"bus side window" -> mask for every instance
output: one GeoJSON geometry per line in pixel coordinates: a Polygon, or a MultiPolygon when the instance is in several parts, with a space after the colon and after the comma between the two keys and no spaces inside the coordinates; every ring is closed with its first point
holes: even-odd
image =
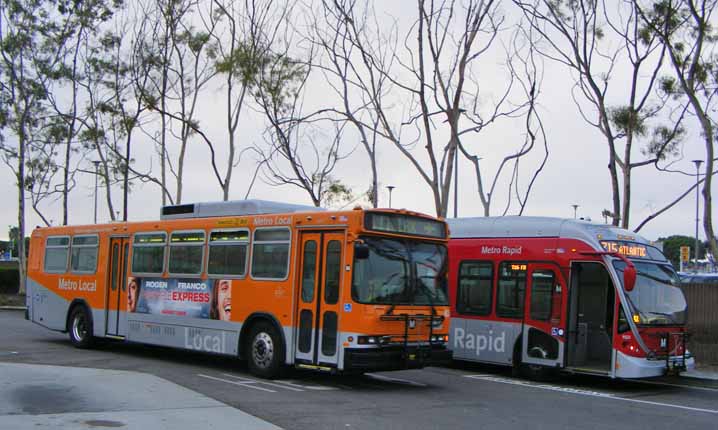
{"type": "Polygon", "coordinates": [[[218,230],[210,233],[208,265],[207,271],[209,275],[226,276],[236,276],[243,277],[246,273],[246,265],[248,253],[249,237],[249,231],[245,229],[240,230],[218,230]]]}
{"type": "Polygon", "coordinates": [[[497,298],[496,313],[499,317],[523,319],[524,304],[526,284],[526,263],[520,263],[502,262],[499,267],[499,276],[497,298]]]}
{"type": "Polygon", "coordinates": [[[69,236],[64,236],[60,237],[48,237],[46,241],[44,261],[44,271],[48,273],[65,273],[67,270],[70,240],[69,236]]]}
{"type": "Polygon", "coordinates": [[[468,261],[464,261],[460,263],[458,280],[457,307],[457,311],[464,314],[483,315],[489,315],[491,311],[493,283],[493,264],[490,262],[468,261]]]}
{"type": "Polygon", "coordinates": [[[87,236],[75,236],[72,238],[71,261],[71,269],[72,273],[92,273],[96,272],[98,248],[98,236],[94,235],[89,235],[87,236]]]}
{"type": "Polygon", "coordinates": [[[132,273],[153,274],[161,275],[164,271],[164,265],[167,236],[165,232],[156,232],[152,233],[136,233],[134,237],[132,255],[132,273]]]}
{"type": "Polygon", "coordinates": [[[555,279],[554,272],[550,270],[534,270],[531,278],[530,311],[531,319],[539,321],[549,321],[551,316],[552,302],[552,293],[554,289],[555,279]]]}
{"type": "Polygon", "coordinates": [[[253,242],[251,274],[252,278],[261,279],[282,280],[286,279],[288,273],[290,241],[291,235],[290,230],[286,228],[263,228],[254,230],[254,238],[253,242]]]}
{"type": "Polygon", "coordinates": [[[171,233],[170,240],[169,274],[194,275],[200,275],[202,271],[203,254],[205,241],[205,235],[204,231],[179,231],[171,233]]]}

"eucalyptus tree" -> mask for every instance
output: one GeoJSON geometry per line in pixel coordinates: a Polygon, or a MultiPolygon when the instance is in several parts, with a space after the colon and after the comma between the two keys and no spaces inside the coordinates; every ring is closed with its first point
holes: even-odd
{"type": "Polygon", "coordinates": [[[666,100],[656,96],[656,83],[663,65],[666,50],[658,37],[644,30],[632,1],[579,0],[575,1],[534,0],[528,1],[514,0],[527,18],[532,28],[540,34],[543,40],[535,46],[543,56],[566,67],[574,78],[572,97],[582,118],[602,134],[607,146],[613,210],[603,212],[611,217],[613,224],[628,228],[630,221],[632,169],[646,166],[655,166],[678,153],[681,139],[684,133],[680,120],[666,124],[661,123],[661,115],[666,111],[666,100]],[[617,78],[622,66],[627,66],[628,79],[617,78]],[[637,158],[639,148],[643,156],[637,158]]]}
{"type": "Polygon", "coordinates": [[[240,164],[242,155],[253,148],[246,146],[241,149],[237,136],[237,130],[253,86],[256,81],[257,68],[266,48],[260,44],[258,37],[264,29],[257,27],[266,24],[260,21],[273,6],[270,0],[213,0],[210,13],[203,17],[205,28],[214,30],[208,32],[214,47],[209,54],[215,58],[214,68],[217,73],[222,76],[225,105],[227,157],[223,176],[217,166],[215,144],[202,133],[202,136],[210,148],[213,168],[222,192],[223,200],[228,200],[233,172],[235,167],[240,164]]]}
{"type": "MultiPolygon", "coordinates": [[[[84,48],[89,37],[96,34],[104,23],[111,19],[115,10],[121,6],[121,0],[89,0],[81,2],[60,2],[57,9],[67,13],[67,33],[62,36],[67,39],[61,53],[61,62],[47,88],[48,100],[53,114],[62,125],[63,130],[52,126],[50,140],[54,140],[61,132],[64,149],[64,157],[59,164],[62,170],[62,224],[67,226],[69,218],[68,208],[70,191],[74,183],[75,168],[71,155],[80,151],[81,147],[76,140],[82,129],[80,96],[82,98],[80,82],[85,79],[82,62],[88,60],[84,48]]],[[[51,165],[53,161],[49,160],[42,165],[51,165]]]]}
{"type": "Polygon", "coordinates": [[[259,8],[248,16],[252,32],[251,39],[256,41],[257,55],[254,63],[255,71],[250,94],[267,124],[264,136],[267,144],[256,148],[264,174],[263,179],[269,184],[275,186],[287,185],[296,186],[307,194],[315,206],[343,204],[353,199],[351,189],[332,175],[342,157],[343,125],[337,123],[327,108],[308,109],[305,102],[309,80],[312,75],[313,43],[303,49],[296,39],[301,37],[294,29],[294,9],[286,4],[277,7],[259,8]]]}
{"type": "Polygon", "coordinates": [[[308,37],[319,52],[316,61],[311,65],[325,77],[325,82],[340,101],[340,106],[329,108],[354,128],[367,155],[371,173],[371,182],[367,197],[373,207],[378,207],[379,172],[377,167],[378,143],[381,138],[378,132],[379,122],[378,112],[371,105],[383,106],[382,98],[390,93],[392,85],[386,74],[378,73],[378,69],[389,70],[396,51],[397,37],[397,26],[386,26],[386,35],[379,31],[382,27],[377,18],[373,3],[354,0],[321,0],[321,7],[311,11],[309,27],[311,31],[308,37]]]}
{"type": "MultiPolygon", "coordinates": [[[[334,76],[333,87],[344,105],[336,110],[358,129],[370,159],[374,164],[376,155],[375,137],[361,130],[370,130],[406,157],[431,192],[437,216],[447,216],[458,157],[461,151],[473,163],[484,213],[490,213],[492,194],[482,189],[482,179],[486,166],[478,166],[479,153],[490,153],[489,142],[474,138],[499,120],[529,114],[527,95],[513,89],[516,82],[515,71],[508,66],[500,75],[505,82],[496,99],[492,99],[496,75],[487,72],[489,63],[494,71],[496,42],[503,31],[504,16],[497,1],[416,1],[414,9],[415,19],[408,29],[401,27],[404,20],[385,18],[387,22],[377,20],[374,9],[356,0],[322,2],[324,12],[317,20],[317,26],[328,25],[327,30],[317,33],[314,39],[327,53],[328,63],[322,68],[328,76],[334,76]]],[[[501,150],[510,153],[508,160],[519,160],[535,147],[517,142],[518,148],[503,142],[501,150]]],[[[495,173],[494,184],[498,181],[502,168],[495,173]]]]}
{"type": "MultiPolygon", "coordinates": [[[[65,46],[71,33],[69,16],[73,13],[66,8],[64,1],[59,8],[54,1],[28,0],[19,1],[7,0],[0,3],[0,126],[3,137],[1,150],[4,162],[11,168],[17,181],[18,225],[20,238],[25,236],[26,165],[32,161],[28,158],[31,146],[41,144],[34,138],[44,126],[46,117],[49,82],[56,77],[65,46]]],[[[20,270],[20,294],[25,292],[26,255],[24,240],[18,243],[20,270]]]]}
{"type": "Polygon", "coordinates": [[[199,31],[193,23],[198,15],[200,4],[196,0],[160,1],[149,15],[154,20],[152,49],[158,61],[160,72],[151,81],[150,93],[146,98],[149,108],[161,116],[159,146],[158,153],[161,157],[161,171],[160,180],[163,185],[163,204],[169,197],[175,205],[181,203],[183,196],[183,182],[186,154],[190,138],[200,126],[198,119],[197,105],[201,92],[218,72],[214,67],[216,47],[211,39],[218,21],[212,20],[207,23],[206,31],[199,31]],[[171,174],[176,183],[174,195],[170,196],[168,179],[171,174]],[[168,144],[169,139],[179,144],[177,145],[168,144]]]}
{"type": "Polygon", "coordinates": [[[712,219],[712,181],[715,170],[715,145],[718,138],[718,117],[716,113],[718,106],[718,35],[715,24],[715,14],[718,8],[718,0],[670,0],[644,1],[634,0],[633,2],[646,28],[646,33],[659,38],[666,50],[673,73],[661,80],[661,89],[683,103],[690,113],[698,122],[705,152],[704,177],[701,181],[704,205],[703,218],[703,228],[713,256],[718,255],[718,245],[716,241],[712,219]]]}

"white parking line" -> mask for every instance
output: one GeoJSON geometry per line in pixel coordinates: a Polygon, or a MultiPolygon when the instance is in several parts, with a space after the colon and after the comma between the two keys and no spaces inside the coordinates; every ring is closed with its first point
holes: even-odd
{"type": "Polygon", "coordinates": [[[629,402],[646,404],[676,408],[680,409],[714,414],[718,414],[718,410],[698,408],[659,402],[620,397],[610,393],[578,389],[567,387],[563,387],[545,384],[538,384],[530,382],[497,377],[491,375],[481,374],[464,375],[464,377],[492,382],[514,385],[518,385],[527,387],[580,395],[598,397],[629,402]]]}
{"type": "Polygon", "coordinates": [[[634,380],[627,380],[625,381],[649,385],[666,386],[691,389],[709,391],[714,392],[718,392],[718,388],[705,387],[679,384],[666,383],[654,381],[634,380]]]}
{"type": "Polygon", "coordinates": [[[250,384],[261,384],[271,386],[276,388],[280,388],[285,389],[292,391],[300,392],[304,391],[303,389],[287,386],[260,380],[255,380],[250,378],[242,377],[226,373],[222,374],[224,375],[239,380],[243,383],[250,384]]]}
{"type": "Polygon", "coordinates": [[[277,391],[256,386],[252,386],[256,382],[250,381],[244,382],[240,382],[219,378],[202,374],[198,374],[198,376],[209,379],[227,383],[249,388],[272,393],[276,393],[277,391]]]}
{"type": "Polygon", "coordinates": [[[397,378],[393,378],[381,375],[371,373],[367,373],[364,375],[375,379],[390,382],[396,382],[408,385],[423,387],[427,387],[427,385],[425,384],[403,379],[397,378]]]}
{"type": "Polygon", "coordinates": [[[276,380],[277,383],[288,386],[302,389],[320,391],[326,391],[337,390],[337,387],[332,387],[317,385],[305,385],[297,383],[297,381],[293,380],[276,380]]]}

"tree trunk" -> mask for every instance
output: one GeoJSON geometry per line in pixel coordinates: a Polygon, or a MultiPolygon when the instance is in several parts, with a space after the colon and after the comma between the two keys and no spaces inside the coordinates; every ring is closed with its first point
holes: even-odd
{"type": "Polygon", "coordinates": [[[26,267],[25,234],[25,171],[24,167],[25,163],[26,139],[24,123],[19,126],[20,131],[19,136],[17,181],[18,189],[18,259],[19,265],[18,269],[19,275],[19,287],[18,294],[23,296],[26,292],[26,267]]]}
{"type": "Polygon", "coordinates": [[[128,213],[129,175],[130,152],[131,136],[131,130],[128,130],[127,133],[126,146],[125,163],[123,175],[124,175],[123,180],[123,221],[127,221],[128,217],[128,213]]]}
{"type": "Polygon", "coordinates": [[[713,132],[712,124],[706,117],[704,123],[706,148],[706,156],[705,181],[702,192],[704,200],[704,218],[703,222],[705,234],[712,254],[714,258],[718,257],[718,244],[716,240],[712,220],[712,194],[711,190],[712,182],[712,175],[714,164],[714,149],[712,140],[713,132]]]}
{"type": "Polygon", "coordinates": [[[627,229],[629,228],[631,197],[631,153],[633,132],[632,130],[628,133],[624,155],[624,163],[621,167],[623,175],[623,197],[621,217],[620,224],[622,228],[627,229]]]}
{"type": "Polygon", "coordinates": [[[618,177],[618,172],[616,166],[616,162],[615,149],[611,138],[609,138],[609,161],[608,168],[610,173],[613,208],[613,221],[611,225],[618,226],[621,219],[620,188],[618,177]]]}

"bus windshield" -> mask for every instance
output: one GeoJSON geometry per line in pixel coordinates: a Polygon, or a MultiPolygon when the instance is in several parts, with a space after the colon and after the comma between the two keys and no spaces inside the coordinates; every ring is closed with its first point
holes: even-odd
{"type": "Polygon", "coordinates": [[[365,259],[355,259],[352,287],[352,296],[355,301],[368,304],[415,305],[448,305],[446,273],[447,273],[447,251],[444,245],[411,240],[364,236],[362,239],[369,249],[369,256],[365,259]]]}
{"type": "MultiPolygon", "coordinates": [[[[681,280],[669,264],[663,264],[633,261],[637,272],[637,277],[634,289],[627,293],[631,307],[639,316],[641,325],[682,325],[686,323],[686,301],[682,291],[679,287],[681,280]]],[[[617,260],[613,263],[622,282],[625,263],[617,260]]]]}

